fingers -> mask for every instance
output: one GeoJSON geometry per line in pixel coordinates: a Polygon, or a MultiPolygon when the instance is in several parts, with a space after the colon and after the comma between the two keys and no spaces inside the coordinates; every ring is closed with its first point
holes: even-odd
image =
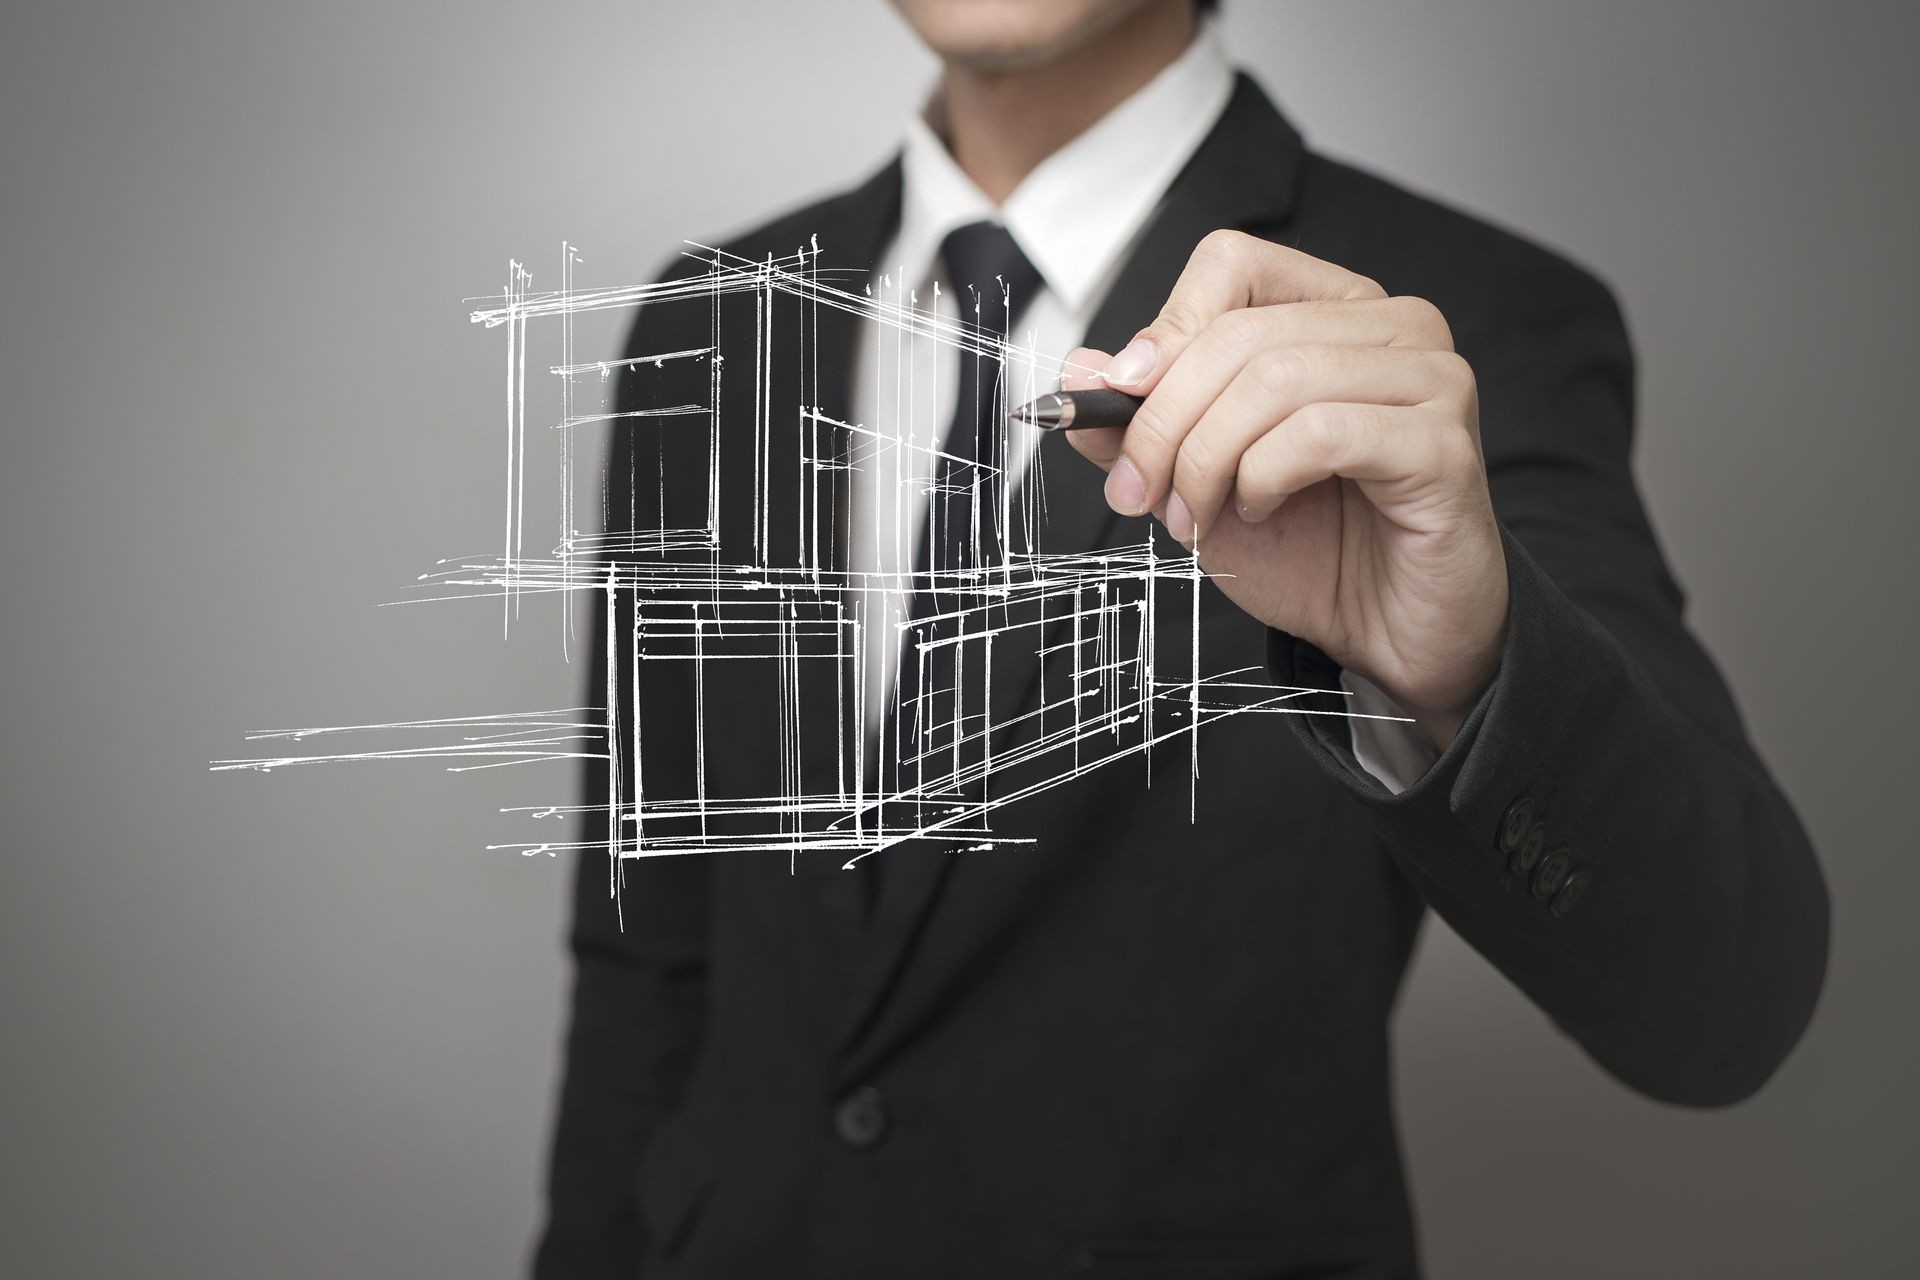
{"type": "MultiPolygon", "coordinates": [[[[1102,373],[1111,357],[1107,353],[1094,349],[1081,347],[1069,353],[1062,365],[1061,389],[1067,391],[1097,389],[1106,385],[1102,373]]],[[[1072,447],[1104,470],[1110,470],[1121,449],[1124,432],[1119,429],[1083,430],[1063,433],[1072,447]]]]}
{"type": "Polygon", "coordinates": [[[1156,320],[1115,357],[1106,370],[1108,384],[1142,395],[1156,387],[1160,377],[1212,321],[1230,311],[1291,302],[1350,300],[1386,297],[1383,289],[1371,280],[1301,252],[1237,232],[1221,230],[1209,234],[1195,250],[1156,320]]]}
{"type": "Polygon", "coordinates": [[[1256,524],[1270,517],[1291,495],[1336,475],[1361,482],[1374,504],[1409,508],[1427,498],[1441,504],[1471,491],[1482,466],[1476,444],[1469,433],[1451,428],[1431,406],[1393,406],[1320,401],[1305,406],[1248,446],[1238,465],[1234,499],[1242,520],[1256,524]]]}
{"type": "Polygon", "coordinates": [[[1104,371],[1112,357],[1106,353],[1093,348],[1079,347],[1068,353],[1062,362],[1061,389],[1067,391],[1098,389],[1105,386],[1104,371]]]}
{"type": "MultiPolygon", "coordinates": [[[[1206,533],[1233,494],[1246,453],[1280,424],[1318,402],[1405,406],[1438,404],[1448,409],[1447,421],[1461,424],[1472,383],[1463,361],[1452,353],[1401,347],[1290,346],[1263,349],[1254,355],[1179,441],[1169,468],[1140,471],[1150,506],[1165,492],[1167,529],[1181,542],[1206,533]]],[[[1126,446],[1130,461],[1136,457],[1131,431],[1126,446]]]]}
{"type": "MultiPolygon", "coordinates": [[[[1157,505],[1166,494],[1176,456],[1190,429],[1253,360],[1273,358],[1269,353],[1295,346],[1396,346],[1450,349],[1451,335],[1437,309],[1417,298],[1395,298],[1346,302],[1306,302],[1240,309],[1216,317],[1164,374],[1129,426],[1122,449],[1130,470],[1140,479],[1138,505],[1131,509],[1115,506],[1125,514],[1138,514],[1157,505]]],[[[1264,425],[1275,423],[1283,413],[1270,416],[1264,425]]]]}

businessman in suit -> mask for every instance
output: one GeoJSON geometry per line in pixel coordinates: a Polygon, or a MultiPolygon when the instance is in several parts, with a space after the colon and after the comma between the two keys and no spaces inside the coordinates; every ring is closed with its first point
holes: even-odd
{"type": "MultiPolygon", "coordinates": [[[[1315,689],[1304,710],[1371,709],[1392,719],[1242,715],[1200,734],[1198,803],[1124,759],[1001,810],[994,827],[1034,840],[1020,854],[911,843],[847,872],[840,856],[629,858],[617,912],[604,856],[583,856],[572,936],[577,971],[539,1277],[1407,1276],[1419,1267],[1389,1104],[1387,1020],[1424,911],[1432,908],[1615,1077],[1653,1098],[1697,1107],[1736,1103],[1766,1082],[1806,1026],[1824,974],[1828,905],[1804,831],[1749,745],[1725,685],[1688,629],[1629,471],[1634,370],[1620,316],[1602,284],[1551,253],[1312,152],[1251,81],[1233,73],[1192,0],[896,0],[945,70],[898,156],[863,185],[741,236],[726,249],[755,263],[818,239],[822,268],[1011,300],[981,323],[1069,357],[1071,385],[1114,385],[1148,397],[1129,429],[987,442],[988,401],[930,350],[891,360],[850,316],[823,313],[809,367],[769,370],[776,394],[855,423],[916,395],[952,450],[1001,449],[993,464],[1045,483],[1048,551],[1137,545],[1146,522],[1218,576],[1200,609],[1201,644],[1227,668],[1264,664],[1277,684],[1315,689]]],[[[746,669],[701,708],[715,788],[769,794],[775,761],[737,725],[760,724],[776,684],[746,669]]],[[[607,478],[608,525],[676,521],[675,501],[631,432],[614,435],[607,478]]],[[[628,355],[754,340],[751,308],[680,313],[642,310],[628,355]]],[[[849,537],[887,493],[855,476],[837,562],[886,572],[907,567],[849,537]]],[[[682,686],[645,677],[619,697],[655,725],[696,715],[682,686]]],[[[754,492],[753,455],[721,444],[722,530],[754,492]]],[[[933,511],[916,515],[918,568],[944,554],[933,511]]],[[[1014,655],[1036,670],[1009,698],[1033,697],[1054,652],[1014,655]]]]}

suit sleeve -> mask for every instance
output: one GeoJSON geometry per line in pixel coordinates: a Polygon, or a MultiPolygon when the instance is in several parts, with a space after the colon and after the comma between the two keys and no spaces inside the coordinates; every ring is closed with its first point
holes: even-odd
{"type": "MultiPolygon", "coordinates": [[[[1567,269],[1469,351],[1480,382],[1484,447],[1510,575],[1509,633],[1497,675],[1450,748],[1416,784],[1396,797],[1356,766],[1341,719],[1302,715],[1294,722],[1310,753],[1358,802],[1425,901],[1618,1079],[1658,1099],[1692,1105],[1728,1105],[1758,1090],[1787,1054],[1808,1022],[1825,973],[1829,910],[1823,879],[1802,826],[1749,743],[1725,683],[1682,619],[1682,598],[1658,550],[1630,472],[1634,366],[1614,301],[1596,281],[1567,269]]],[[[1272,668],[1283,684],[1335,690],[1341,673],[1323,653],[1287,635],[1272,633],[1272,668]]],[[[1314,694],[1316,709],[1338,709],[1338,699],[1314,694]]]]}
{"type": "MultiPolygon", "coordinates": [[[[681,1103],[702,1043],[707,992],[710,859],[703,857],[610,858],[609,765],[588,761],[581,840],[569,939],[574,972],[564,1071],[548,1181],[548,1219],[533,1262],[536,1280],[631,1277],[639,1273],[648,1243],[637,1205],[641,1163],[652,1136],[681,1103]]],[[[688,761],[693,707],[683,683],[653,673],[664,664],[645,665],[637,688],[631,661],[616,662],[609,680],[608,650],[624,657],[632,646],[633,592],[596,594],[588,701],[603,707],[613,686],[625,804],[635,795],[634,759],[641,759],[648,794],[692,795],[688,761]],[[632,729],[637,714],[646,728],[638,743],[632,729]]],[[[602,527],[611,541],[678,518],[659,478],[672,473],[658,435],[617,425],[606,458],[602,527]]],[[[673,348],[644,311],[629,342],[628,358],[673,348]]],[[[644,372],[623,375],[617,409],[630,411],[649,395],[644,372]]],[[[602,546],[603,558],[630,562],[645,555],[631,547],[602,546]]]]}

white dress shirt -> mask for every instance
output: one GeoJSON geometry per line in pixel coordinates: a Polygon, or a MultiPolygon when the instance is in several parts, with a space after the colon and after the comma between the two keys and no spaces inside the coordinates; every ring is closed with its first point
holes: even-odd
{"type": "MultiPolygon", "coordinates": [[[[1234,74],[1210,29],[1203,29],[1184,53],[1145,86],[1035,168],[998,208],[963,172],[923,116],[909,118],[902,154],[902,217],[896,237],[882,254],[869,290],[880,302],[930,311],[949,323],[963,317],[945,277],[940,248],[951,231],[981,220],[1003,224],[1040,275],[1040,287],[1025,303],[1010,341],[1003,375],[1007,404],[1018,404],[1058,387],[1059,358],[1082,342],[1099,306],[1169,187],[1215,124],[1233,92],[1234,74]]],[[[888,325],[863,325],[854,371],[853,422],[864,429],[853,450],[850,568],[883,583],[866,600],[865,731],[878,734],[893,681],[911,593],[898,589],[910,572],[925,522],[936,459],[955,408],[959,357],[953,346],[888,325]]],[[[1404,743],[1383,749],[1372,743],[1357,758],[1395,792],[1411,782],[1404,743]]],[[[1019,486],[1043,434],[1022,422],[1011,423],[1004,458],[1009,489],[1019,486]]],[[[1372,686],[1368,712],[1391,702],[1372,686]]],[[[1398,724],[1352,720],[1353,725],[1399,730],[1398,724]]]]}

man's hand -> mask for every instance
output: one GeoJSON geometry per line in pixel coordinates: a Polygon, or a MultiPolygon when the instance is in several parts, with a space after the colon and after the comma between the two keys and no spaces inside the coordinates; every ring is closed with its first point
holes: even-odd
{"type": "Polygon", "coordinates": [[[1267,624],[1298,636],[1389,692],[1443,750],[1493,676],[1505,638],[1509,581],[1480,451],[1475,380],[1438,309],[1418,298],[1390,298],[1375,282],[1291,249],[1223,230],[1200,243],[1157,319],[1116,356],[1081,348],[1068,356],[1065,389],[1111,386],[1146,398],[1128,429],[1070,432],[1072,445],[1107,471],[1106,500],[1123,515],[1154,513],[1240,607],[1267,624]]]}

